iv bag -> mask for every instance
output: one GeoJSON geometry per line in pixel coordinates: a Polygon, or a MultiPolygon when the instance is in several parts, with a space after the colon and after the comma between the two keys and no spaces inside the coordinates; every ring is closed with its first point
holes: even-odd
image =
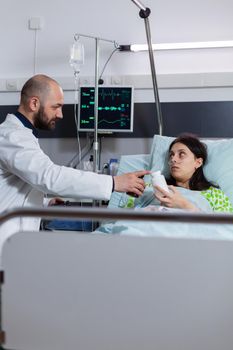
{"type": "Polygon", "coordinates": [[[75,41],[71,47],[70,48],[70,58],[69,62],[71,66],[74,70],[75,72],[79,73],[82,65],[84,64],[84,48],[83,44],[79,41],[75,41]]]}

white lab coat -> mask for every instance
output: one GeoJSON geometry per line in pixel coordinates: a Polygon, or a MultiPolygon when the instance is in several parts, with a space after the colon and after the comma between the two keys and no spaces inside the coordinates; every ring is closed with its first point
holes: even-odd
{"type": "MultiPolygon", "coordinates": [[[[81,171],[67,167],[54,164],[46,154],[41,149],[38,140],[33,134],[31,129],[25,127],[17,117],[12,114],[8,114],[5,121],[0,126],[0,212],[10,208],[22,207],[42,206],[44,194],[46,193],[58,196],[77,198],[87,198],[109,200],[112,190],[112,180],[111,176],[105,175],[98,175],[94,173],[81,171]]],[[[20,230],[38,230],[39,226],[39,219],[24,218],[19,220],[12,220],[0,227],[0,242],[11,234],[20,230]]]]}

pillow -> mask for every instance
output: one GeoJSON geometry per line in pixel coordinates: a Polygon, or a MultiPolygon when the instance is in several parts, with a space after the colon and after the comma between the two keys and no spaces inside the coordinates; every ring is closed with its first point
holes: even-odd
{"type": "Polygon", "coordinates": [[[169,137],[165,136],[155,135],[153,139],[149,163],[149,167],[152,171],[156,171],[161,170],[162,174],[166,177],[169,175],[168,158],[168,149],[171,143],[175,138],[173,137],[169,137]]]}
{"type": "MultiPolygon", "coordinates": [[[[233,205],[233,139],[223,139],[221,140],[202,140],[207,146],[208,158],[206,163],[203,169],[205,175],[208,180],[218,185],[224,192],[229,198],[233,205]]],[[[161,170],[165,177],[169,174],[168,161],[168,149],[170,144],[174,139],[173,137],[169,137],[165,136],[155,135],[153,140],[152,147],[150,155],[150,169],[153,171],[161,170]]]]}
{"type": "MultiPolygon", "coordinates": [[[[117,174],[118,175],[139,170],[149,169],[149,155],[145,154],[140,154],[142,155],[129,155],[121,156],[117,174]]],[[[110,199],[108,206],[110,208],[115,208],[124,206],[124,204],[127,200],[128,195],[124,193],[114,192],[113,192],[110,199]]],[[[147,175],[149,178],[151,177],[147,175]]]]}

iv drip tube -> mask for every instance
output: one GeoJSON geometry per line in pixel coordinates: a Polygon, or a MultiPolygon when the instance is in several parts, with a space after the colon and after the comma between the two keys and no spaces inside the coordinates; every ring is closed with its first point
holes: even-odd
{"type": "Polygon", "coordinates": [[[100,40],[112,43],[114,43],[114,47],[119,46],[115,41],[87,35],[76,33],[75,36],[78,37],[83,37],[90,38],[95,40],[95,92],[94,113],[94,132],[93,153],[93,168],[94,172],[98,173],[99,169],[98,162],[99,164],[99,155],[98,134],[98,93],[99,65],[99,44],[100,40]]]}

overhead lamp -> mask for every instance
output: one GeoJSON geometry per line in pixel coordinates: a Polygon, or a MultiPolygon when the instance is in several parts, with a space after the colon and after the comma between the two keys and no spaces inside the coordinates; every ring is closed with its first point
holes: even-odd
{"type": "MultiPolygon", "coordinates": [[[[202,42],[190,42],[172,43],[168,43],[152,44],[152,48],[154,51],[158,50],[179,50],[194,49],[198,49],[219,48],[229,48],[233,47],[233,41],[204,41],[202,42]]],[[[148,45],[146,44],[132,44],[128,45],[120,45],[119,48],[120,51],[130,51],[135,52],[144,51],[148,51],[148,45]]]]}

